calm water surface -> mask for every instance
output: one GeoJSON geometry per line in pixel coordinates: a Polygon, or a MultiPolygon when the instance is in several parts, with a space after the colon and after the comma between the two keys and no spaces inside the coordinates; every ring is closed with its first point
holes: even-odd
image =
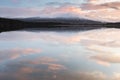
{"type": "Polygon", "coordinates": [[[116,29],[112,28],[114,29],[100,29],[85,31],[79,31],[73,32],[67,31],[63,32],[51,31],[16,31],[6,32],[0,33],[0,80],[120,80],[120,35],[120,29],[116,29]]]}

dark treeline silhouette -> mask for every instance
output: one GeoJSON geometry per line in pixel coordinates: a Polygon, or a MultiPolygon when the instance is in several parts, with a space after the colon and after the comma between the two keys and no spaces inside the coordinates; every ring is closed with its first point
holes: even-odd
{"type": "Polygon", "coordinates": [[[0,18],[0,32],[5,31],[15,30],[28,28],[32,28],[47,29],[85,29],[83,28],[89,29],[93,29],[106,27],[110,27],[114,28],[112,27],[119,28],[120,26],[120,24],[118,23],[103,23],[95,21],[85,20],[81,20],[75,19],[71,20],[73,19],[36,19],[38,20],[34,19],[14,19],[0,18]]]}
{"type": "Polygon", "coordinates": [[[103,26],[105,26],[109,28],[120,28],[120,23],[118,22],[116,23],[107,23],[103,26]]]}

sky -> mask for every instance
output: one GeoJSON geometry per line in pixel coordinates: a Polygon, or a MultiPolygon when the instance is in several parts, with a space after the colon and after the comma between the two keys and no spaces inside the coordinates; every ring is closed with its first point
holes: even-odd
{"type": "Polygon", "coordinates": [[[64,17],[69,18],[73,17],[82,18],[93,20],[109,22],[120,22],[120,0],[0,0],[0,17],[16,18],[17,17],[21,18],[22,16],[23,18],[30,17],[36,17],[49,18],[64,17]]]}

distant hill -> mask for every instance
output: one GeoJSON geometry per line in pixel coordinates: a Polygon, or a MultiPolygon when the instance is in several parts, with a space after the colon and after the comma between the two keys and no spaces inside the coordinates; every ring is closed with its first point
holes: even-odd
{"type": "Polygon", "coordinates": [[[32,28],[47,29],[60,29],[58,30],[63,29],[69,29],[67,30],[72,29],[70,30],[79,29],[93,29],[107,27],[118,27],[116,28],[120,27],[120,24],[118,23],[105,23],[94,21],[82,19],[74,18],[52,18],[54,19],[48,18],[20,18],[14,19],[0,18],[0,32],[4,31],[13,30],[24,29],[28,28],[32,28]]]}
{"type": "Polygon", "coordinates": [[[59,18],[61,17],[57,18],[42,18],[36,17],[33,17],[29,18],[21,18],[17,19],[20,20],[30,22],[56,22],[65,23],[78,24],[101,24],[103,22],[94,21],[85,19],[75,18],[59,18]]]}

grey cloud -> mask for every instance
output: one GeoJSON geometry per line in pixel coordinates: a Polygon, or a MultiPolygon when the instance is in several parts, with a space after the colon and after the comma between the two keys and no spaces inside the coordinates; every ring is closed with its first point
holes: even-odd
{"type": "Polygon", "coordinates": [[[109,2],[111,3],[98,4],[89,4],[91,3],[82,4],[81,8],[84,10],[93,10],[106,9],[114,9],[119,10],[120,8],[120,2],[109,2]]]}
{"type": "Polygon", "coordinates": [[[112,3],[101,4],[101,6],[106,6],[106,7],[118,10],[120,9],[120,2],[110,2],[112,3]]]}
{"type": "Polygon", "coordinates": [[[84,10],[96,10],[108,8],[107,6],[97,5],[86,3],[88,4],[82,4],[81,8],[84,10]]]}
{"type": "Polygon", "coordinates": [[[65,5],[63,6],[67,5],[78,6],[80,6],[80,4],[68,2],[60,3],[62,2],[50,2],[46,4],[46,5],[50,6],[48,5],[52,6],[56,5],[58,6],[62,6],[65,5]]]}
{"type": "Polygon", "coordinates": [[[0,16],[5,17],[5,16],[8,17],[26,17],[35,16],[39,14],[40,13],[40,9],[26,8],[14,8],[4,7],[0,7],[0,16]],[[8,13],[9,13],[9,14],[8,15],[8,13]]]}

